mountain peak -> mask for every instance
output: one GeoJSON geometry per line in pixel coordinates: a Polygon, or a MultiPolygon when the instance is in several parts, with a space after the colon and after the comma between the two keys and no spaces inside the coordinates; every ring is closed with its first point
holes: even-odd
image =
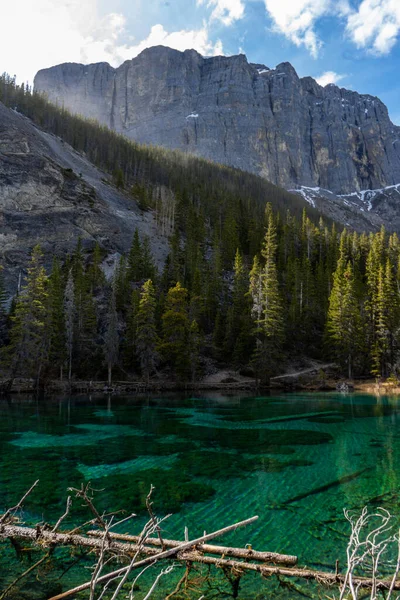
{"type": "Polygon", "coordinates": [[[332,85],[322,87],[311,77],[299,78],[290,62],[282,62],[273,70],[262,64],[249,64],[245,55],[204,57],[194,50],[178,51],[162,45],[144,49],[141,54],[115,69],[104,63],[88,65],[62,65],[39,71],[35,79],[35,89],[46,92],[50,100],[64,105],[72,111],[97,120],[139,142],[175,148],[261,175],[272,182],[288,189],[304,186],[325,188],[341,195],[355,190],[383,188],[400,182],[400,166],[399,129],[391,123],[385,106],[379,99],[332,85]]]}

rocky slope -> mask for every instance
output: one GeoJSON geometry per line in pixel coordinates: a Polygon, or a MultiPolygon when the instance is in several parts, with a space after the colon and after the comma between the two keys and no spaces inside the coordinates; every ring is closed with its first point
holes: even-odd
{"type": "Polygon", "coordinates": [[[20,270],[26,268],[32,247],[40,242],[48,265],[54,255],[63,256],[75,248],[79,236],[85,247],[91,247],[96,241],[111,255],[129,249],[136,226],[140,232],[151,236],[155,256],[161,261],[167,253],[167,240],[157,232],[152,213],[141,213],[134,200],[117,191],[109,182],[109,177],[97,169],[81,155],[59,139],[36,128],[28,119],[10,110],[0,103],[0,264],[5,265],[6,283],[10,292],[15,292],[20,270]]]}
{"type": "Polygon", "coordinates": [[[35,79],[35,89],[45,91],[51,101],[63,104],[74,112],[93,118],[138,141],[176,148],[262,175],[272,182],[288,189],[302,186],[323,188],[335,194],[350,194],[359,190],[383,188],[400,182],[400,128],[391,123],[385,105],[377,98],[329,85],[322,88],[310,77],[300,79],[290,63],[282,63],[272,70],[264,65],[249,64],[245,56],[204,58],[192,49],[182,52],[159,46],[145,50],[138,56],[115,69],[106,63],[86,65],[68,63],[39,71],[35,79]]]}

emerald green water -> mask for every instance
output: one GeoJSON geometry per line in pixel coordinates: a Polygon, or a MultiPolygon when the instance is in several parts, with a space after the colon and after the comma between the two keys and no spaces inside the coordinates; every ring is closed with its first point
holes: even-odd
{"type": "MultiPolygon", "coordinates": [[[[322,568],[333,568],[336,558],[344,565],[348,526],[343,516],[343,508],[360,509],[365,505],[385,507],[397,514],[400,477],[400,398],[314,393],[259,397],[209,395],[205,397],[81,397],[40,400],[21,398],[0,401],[0,511],[14,504],[37,478],[41,483],[26,503],[23,518],[29,522],[45,521],[53,524],[64,510],[68,488],[90,480],[95,488],[103,491],[97,494],[99,509],[107,511],[124,509],[139,515],[130,525],[124,525],[123,531],[138,533],[145,520],[144,503],[151,483],[156,487],[153,498],[156,514],[174,513],[164,524],[164,537],[183,540],[186,525],[191,538],[257,514],[260,518],[256,524],[218,541],[222,544],[241,546],[250,542],[254,548],[298,555],[300,564],[322,568]]],[[[87,568],[82,577],[82,567],[72,568],[59,580],[63,567],[73,561],[65,550],[53,572],[42,576],[43,581],[57,581],[63,590],[87,577],[87,568]]],[[[14,573],[27,567],[18,565],[7,542],[0,545],[0,590],[14,573]]],[[[261,580],[249,577],[243,582],[242,597],[267,598],[261,580]]],[[[68,525],[90,519],[89,513],[76,500],[68,525]]],[[[43,590],[27,597],[46,598],[43,590]]],[[[183,574],[177,567],[176,579],[183,574]]]]}

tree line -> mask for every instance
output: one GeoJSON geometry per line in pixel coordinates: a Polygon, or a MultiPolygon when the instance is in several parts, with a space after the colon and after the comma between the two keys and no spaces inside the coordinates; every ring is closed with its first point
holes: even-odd
{"type": "Polygon", "coordinates": [[[264,383],[290,359],[301,355],[337,360],[346,376],[398,376],[400,367],[400,242],[397,234],[387,235],[384,229],[374,234],[360,234],[328,228],[322,221],[315,226],[305,213],[300,221],[288,212],[284,220],[268,203],[263,220],[265,233],[260,250],[253,258],[237,249],[231,267],[224,265],[221,238],[196,246],[196,256],[192,256],[193,244],[189,231],[184,235],[177,230],[172,237],[170,252],[160,273],[156,268],[148,240],[135,231],[129,253],[120,256],[112,277],[107,280],[102,269],[104,251],[97,244],[90,253],[84,252],[79,241],[73,254],[61,262],[55,257],[50,273],[44,271],[40,247],[34,247],[24,284],[12,303],[10,310],[6,310],[6,296],[0,275],[0,322],[2,369],[7,377],[33,377],[39,382],[57,378],[98,379],[150,379],[157,374],[181,382],[196,381],[208,370],[210,363],[233,367],[255,375],[264,383]]]}

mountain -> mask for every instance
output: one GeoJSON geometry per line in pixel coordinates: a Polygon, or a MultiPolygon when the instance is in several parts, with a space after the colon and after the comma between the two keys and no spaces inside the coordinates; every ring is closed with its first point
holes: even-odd
{"type": "Polygon", "coordinates": [[[87,65],[68,63],[39,71],[34,80],[35,90],[46,92],[50,101],[98,121],[138,142],[178,149],[255,173],[286,189],[306,187],[324,189],[335,195],[352,194],[361,190],[376,190],[400,183],[400,128],[391,123],[386,106],[377,98],[330,85],[322,87],[310,77],[299,78],[290,63],[282,63],[273,70],[264,65],[249,63],[244,55],[205,58],[192,49],[181,52],[160,45],[145,50],[138,56],[115,69],[106,63],[87,65]]]}
{"type": "Polygon", "coordinates": [[[111,177],[98,169],[59,138],[35,127],[30,120],[6,107],[0,101],[0,261],[4,265],[7,288],[15,294],[20,269],[26,269],[32,247],[40,243],[45,254],[47,267],[54,256],[63,257],[75,249],[79,236],[85,248],[93,248],[96,242],[109,254],[127,251],[131,244],[135,227],[143,234],[151,235],[154,255],[161,260],[166,257],[168,242],[159,231],[155,236],[156,224],[152,213],[141,211],[134,200],[116,189],[111,183],[111,177]]]}

